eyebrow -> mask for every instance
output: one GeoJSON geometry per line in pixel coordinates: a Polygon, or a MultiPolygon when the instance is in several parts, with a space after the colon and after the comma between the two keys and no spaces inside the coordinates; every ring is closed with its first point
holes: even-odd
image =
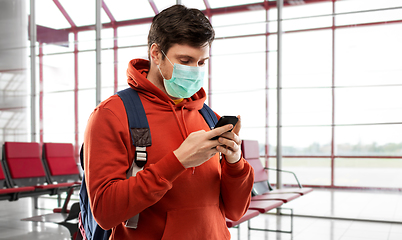
{"type": "MultiPolygon", "coordinates": [[[[188,58],[192,60],[195,60],[195,58],[191,56],[184,54],[179,54],[175,56],[178,58],[188,58]]],[[[204,61],[209,59],[210,57],[209,56],[207,57],[200,60],[200,61],[204,60],[204,61]]]]}

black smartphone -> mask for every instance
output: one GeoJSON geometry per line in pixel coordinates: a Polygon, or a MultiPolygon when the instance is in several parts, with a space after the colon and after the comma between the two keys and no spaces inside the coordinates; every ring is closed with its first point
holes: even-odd
{"type": "MultiPolygon", "coordinates": [[[[228,124],[232,124],[234,127],[238,121],[238,118],[235,116],[222,116],[217,123],[214,128],[220,127],[228,124]]],[[[216,140],[221,136],[216,136],[211,139],[212,140],[216,140]]],[[[230,129],[229,133],[231,131],[230,129]]]]}

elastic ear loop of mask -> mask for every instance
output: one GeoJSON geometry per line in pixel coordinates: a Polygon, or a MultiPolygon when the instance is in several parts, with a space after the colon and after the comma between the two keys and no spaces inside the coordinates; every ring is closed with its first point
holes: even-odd
{"type": "Polygon", "coordinates": [[[173,66],[174,66],[174,65],[167,56],[162,49],[161,51],[163,54],[173,66]]]}
{"type": "MultiPolygon", "coordinates": [[[[169,59],[166,55],[162,49],[161,51],[168,61],[174,66],[174,65],[169,59]]],[[[163,78],[164,79],[166,79],[162,73],[160,67],[160,65],[157,65],[159,71],[163,78]]]]}
{"type": "Polygon", "coordinates": [[[157,66],[160,73],[163,78],[164,80],[165,78],[160,69],[160,66],[158,64],[157,66]]]}

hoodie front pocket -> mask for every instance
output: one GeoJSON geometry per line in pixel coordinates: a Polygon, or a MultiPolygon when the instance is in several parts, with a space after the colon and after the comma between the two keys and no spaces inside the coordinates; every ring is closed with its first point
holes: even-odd
{"type": "Polygon", "coordinates": [[[195,239],[206,240],[204,239],[213,240],[221,240],[230,239],[230,234],[226,226],[225,219],[218,206],[208,206],[204,207],[187,209],[180,209],[167,212],[167,218],[164,232],[162,240],[184,240],[195,239]]]}

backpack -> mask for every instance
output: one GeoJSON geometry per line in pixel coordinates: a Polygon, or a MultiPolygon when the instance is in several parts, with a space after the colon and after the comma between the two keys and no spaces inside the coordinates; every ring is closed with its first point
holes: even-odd
{"type": "MultiPolygon", "coordinates": [[[[138,171],[142,170],[147,161],[147,155],[146,148],[152,145],[150,131],[146,115],[141,101],[136,90],[131,88],[127,88],[116,93],[123,101],[128,119],[129,126],[133,144],[136,148],[135,157],[132,165],[128,172],[127,177],[134,176],[138,171]]],[[[112,230],[104,230],[98,225],[93,216],[90,206],[88,193],[86,187],[85,175],[83,175],[79,196],[80,198],[80,205],[81,211],[79,215],[79,229],[84,240],[108,240],[112,230]]],[[[211,129],[213,129],[218,120],[211,108],[204,103],[203,108],[199,111],[211,129]]],[[[126,227],[136,228],[139,214],[126,221],[126,227]]],[[[84,171],[83,144],[80,151],[81,166],[84,171]]]]}

